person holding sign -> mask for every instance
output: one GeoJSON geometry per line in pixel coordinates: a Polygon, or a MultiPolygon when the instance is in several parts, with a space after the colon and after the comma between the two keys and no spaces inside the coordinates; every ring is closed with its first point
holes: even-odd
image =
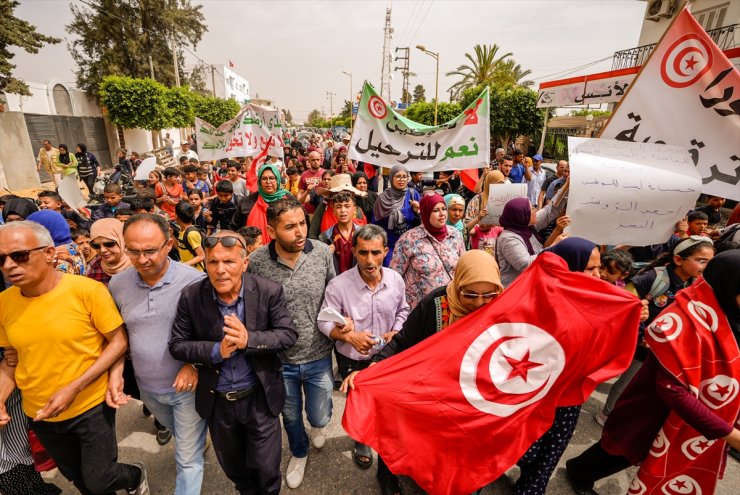
{"type": "Polygon", "coordinates": [[[486,217],[488,213],[486,209],[491,185],[496,184],[504,184],[506,179],[502,172],[496,170],[488,172],[484,177],[481,192],[470,200],[467,207],[464,222],[469,233],[477,223],[482,219],[486,217]]]}
{"type": "Polygon", "coordinates": [[[420,197],[417,191],[408,187],[410,174],[405,167],[398,165],[392,168],[389,175],[391,187],[384,190],[378,197],[373,209],[373,216],[376,224],[385,229],[388,236],[388,246],[389,250],[384,260],[384,266],[389,266],[396,243],[404,232],[419,225],[419,201],[420,197]]]}
{"type": "MultiPolygon", "coordinates": [[[[529,266],[543,248],[542,242],[538,237],[537,230],[541,230],[557,218],[564,209],[566,204],[562,199],[568,188],[566,184],[558,193],[554,200],[542,209],[537,210],[532,206],[527,198],[516,198],[509,201],[505,206],[499,221],[504,230],[497,240],[496,255],[501,271],[501,278],[505,287],[511,284],[515,278],[529,266]]],[[[562,233],[551,242],[553,246],[567,235],[562,233]]]]}
{"type": "Polygon", "coordinates": [[[389,267],[400,273],[406,284],[406,299],[412,310],[423,297],[438,287],[448,284],[452,279],[458,260],[465,251],[462,236],[458,230],[446,224],[447,218],[447,209],[443,197],[437,194],[427,194],[421,199],[420,206],[422,225],[404,233],[398,241],[389,267]]]}

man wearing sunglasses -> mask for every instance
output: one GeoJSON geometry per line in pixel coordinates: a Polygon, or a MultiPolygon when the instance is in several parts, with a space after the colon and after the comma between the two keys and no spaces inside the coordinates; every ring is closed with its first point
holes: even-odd
{"type": "Polygon", "coordinates": [[[138,214],[127,220],[123,227],[125,251],[133,266],[118,273],[110,280],[109,289],[123,317],[129,337],[130,351],[136,382],[140,391],[140,398],[161,424],[175,434],[176,470],[175,495],[187,495],[200,493],[203,475],[207,423],[196,412],[194,392],[198,381],[198,373],[190,363],[174,359],[169,352],[168,343],[181,292],[187,287],[205,278],[205,274],[184,264],[169,259],[168,254],[173,244],[167,220],[162,215],[138,214]]]}
{"type": "Polygon", "coordinates": [[[143,464],[123,464],[116,462],[118,452],[115,427],[115,408],[126,402],[120,373],[111,369],[124,366],[120,359],[127,350],[127,342],[121,317],[105,286],[91,279],[62,273],[54,270],[55,248],[50,234],[44,227],[33,222],[17,221],[0,227],[0,270],[13,287],[0,294],[0,347],[14,347],[19,355],[17,368],[9,367],[4,359],[0,364],[0,428],[10,420],[4,404],[16,384],[22,394],[22,406],[30,426],[64,475],[83,493],[109,493],[126,489],[129,494],[148,495],[149,489],[143,464]]]}
{"type": "Polygon", "coordinates": [[[199,377],[195,392],[195,407],[200,416],[206,419],[218,460],[225,473],[240,493],[278,494],[281,486],[281,434],[279,418],[285,398],[278,352],[287,350],[294,345],[298,336],[288,311],[280,284],[245,272],[248,264],[246,242],[236,232],[221,231],[205,239],[207,278],[184,289],[179,301],[169,343],[169,351],[175,359],[196,365],[199,369],[199,377]]]}

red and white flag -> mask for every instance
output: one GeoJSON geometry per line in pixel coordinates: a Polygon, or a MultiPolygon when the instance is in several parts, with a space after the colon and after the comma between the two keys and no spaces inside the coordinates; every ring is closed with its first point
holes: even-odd
{"type": "Polygon", "coordinates": [[[680,13],[634,81],[600,136],[604,138],[637,142],[656,142],[681,146],[688,149],[703,181],[702,192],[727,198],[740,200],[740,73],[686,8],[680,13]]]}
{"type": "Polygon", "coordinates": [[[235,64],[229,59],[228,63],[230,68],[234,68],[235,66],[235,64]]]}
{"type": "Polygon", "coordinates": [[[595,278],[569,271],[565,261],[551,253],[543,253],[506,291],[493,302],[406,351],[360,373],[346,403],[342,425],[351,437],[374,448],[394,473],[411,476],[427,493],[448,495],[467,494],[499,478],[552,425],[556,407],[583,404],[598,384],[621,373],[630,363],[635,349],[641,306],[638,299],[626,291],[595,278]]]}

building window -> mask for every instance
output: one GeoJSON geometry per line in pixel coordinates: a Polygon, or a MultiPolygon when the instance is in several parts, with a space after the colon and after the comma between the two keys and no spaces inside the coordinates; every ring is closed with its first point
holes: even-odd
{"type": "Polygon", "coordinates": [[[729,2],[692,13],[699,24],[707,31],[714,29],[719,28],[724,26],[725,15],[729,7],[729,2]]]}

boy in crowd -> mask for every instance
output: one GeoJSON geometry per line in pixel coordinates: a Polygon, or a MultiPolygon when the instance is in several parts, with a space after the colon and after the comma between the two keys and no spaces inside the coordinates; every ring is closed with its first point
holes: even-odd
{"type": "Polygon", "coordinates": [[[84,258],[86,266],[97,256],[97,252],[90,246],[90,232],[84,229],[76,229],[71,231],[71,237],[73,241],[78,247],[80,252],[84,258]]]}
{"type": "Polygon", "coordinates": [[[706,205],[698,208],[694,211],[703,212],[708,216],[708,224],[714,226],[721,222],[721,216],[720,209],[724,206],[726,199],[716,196],[708,196],[706,205]]]}
{"type": "Polygon", "coordinates": [[[38,201],[40,210],[47,210],[45,209],[56,211],[62,213],[63,200],[59,194],[55,191],[45,191],[38,192],[38,201]]]}
{"type": "Polygon", "coordinates": [[[93,214],[92,219],[93,222],[103,218],[113,218],[117,209],[126,209],[130,208],[129,203],[124,202],[120,185],[114,183],[110,183],[105,186],[103,193],[104,197],[104,203],[99,206],[93,214]]]}
{"type": "Polygon", "coordinates": [[[129,208],[119,208],[114,214],[114,218],[115,218],[124,223],[127,219],[133,215],[133,211],[129,208]]]}
{"type": "Polygon", "coordinates": [[[216,184],[216,197],[210,202],[209,211],[205,213],[205,217],[208,221],[209,228],[227,230],[231,229],[231,221],[237,208],[237,201],[235,197],[233,187],[231,182],[227,180],[222,180],[216,184]]]}
{"type": "Polygon", "coordinates": [[[188,202],[193,207],[194,215],[193,224],[198,228],[204,232],[207,232],[208,226],[208,220],[206,217],[206,213],[211,213],[203,205],[203,201],[204,193],[198,189],[194,189],[188,193],[188,202]]]}
{"type": "Polygon", "coordinates": [[[329,249],[333,252],[334,264],[335,271],[338,275],[350,269],[357,263],[352,253],[352,237],[355,231],[354,220],[356,216],[356,200],[354,194],[348,191],[342,191],[332,195],[331,205],[334,214],[337,219],[337,223],[319,235],[319,241],[329,245],[329,249]]]}
{"type": "Polygon", "coordinates": [[[156,203],[162,211],[166,213],[171,220],[175,220],[175,207],[181,200],[186,197],[184,190],[180,182],[181,174],[177,168],[169,167],[163,171],[164,178],[164,182],[156,184],[155,189],[156,203]]]}
{"type": "Polygon", "coordinates": [[[246,244],[247,256],[247,260],[252,252],[253,252],[262,246],[262,231],[258,227],[250,226],[246,226],[241,228],[236,232],[239,234],[245,239],[246,244]]]}
{"type": "Polygon", "coordinates": [[[175,208],[176,216],[176,222],[179,228],[179,234],[177,238],[180,261],[200,271],[205,271],[205,252],[202,244],[204,234],[197,227],[193,225],[194,214],[194,210],[191,204],[182,200],[175,208]]]}
{"type": "Polygon", "coordinates": [[[156,213],[156,209],[154,199],[150,198],[138,197],[131,200],[130,210],[135,214],[148,213],[156,213]]]}
{"type": "Polygon", "coordinates": [[[249,193],[247,189],[247,185],[245,180],[239,176],[240,169],[240,165],[236,162],[230,161],[228,165],[227,174],[227,180],[231,183],[233,190],[233,194],[237,196],[244,197],[248,196],[249,193]]]}
{"type": "Polygon", "coordinates": [[[183,168],[185,189],[188,195],[195,190],[199,191],[207,195],[210,191],[208,184],[198,178],[198,167],[191,163],[183,168]]]}
{"type": "Polygon", "coordinates": [[[300,175],[297,168],[293,167],[287,168],[287,182],[285,187],[289,193],[296,197],[298,196],[299,192],[299,187],[300,175]]]}

